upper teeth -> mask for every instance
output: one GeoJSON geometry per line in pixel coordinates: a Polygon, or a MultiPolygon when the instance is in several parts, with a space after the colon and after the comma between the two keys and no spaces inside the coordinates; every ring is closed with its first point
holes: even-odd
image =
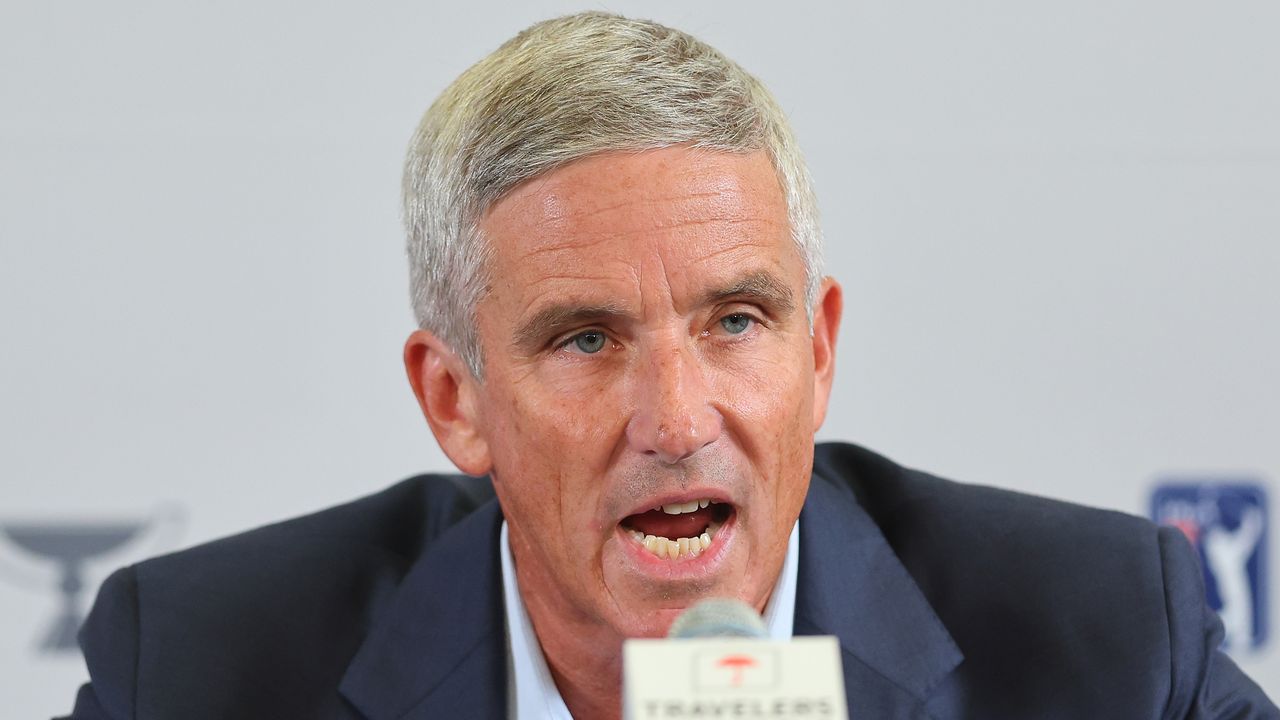
{"type": "Polygon", "coordinates": [[[667,504],[655,509],[661,509],[664,513],[674,515],[689,513],[693,512],[701,508],[705,508],[712,502],[708,499],[701,499],[682,503],[677,503],[667,504]]]}

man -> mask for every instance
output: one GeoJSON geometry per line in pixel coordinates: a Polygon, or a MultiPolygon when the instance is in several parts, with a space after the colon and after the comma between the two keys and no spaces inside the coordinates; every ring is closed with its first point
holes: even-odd
{"type": "Polygon", "coordinates": [[[709,46],[661,25],[590,13],[536,24],[462,75],[427,112],[411,146],[405,174],[405,209],[415,308],[421,324],[404,348],[410,382],[437,441],[463,473],[486,479],[419,477],[355,503],[127,568],[107,580],[81,638],[92,678],[78,696],[74,718],[257,718],[617,717],[623,638],[663,636],[676,614],[703,597],[737,597],[763,613],[773,635],[830,634],[839,638],[851,715],[869,718],[1203,718],[1280,717],[1262,692],[1217,651],[1221,628],[1205,607],[1196,562],[1179,536],[1135,518],[938,480],[847,445],[813,447],[829,398],[841,305],[840,286],[821,274],[819,234],[810,182],[782,112],[760,83],[709,46]]]}

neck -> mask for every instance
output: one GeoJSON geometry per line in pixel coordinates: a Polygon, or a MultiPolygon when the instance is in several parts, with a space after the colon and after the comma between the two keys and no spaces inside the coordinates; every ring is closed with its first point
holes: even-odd
{"type": "Polygon", "coordinates": [[[567,708],[575,718],[597,718],[613,720],[621,715],[622,638],[605,625],[565,616],[564,607],[525,596],[526,609],[550,671],[567,708]]]}

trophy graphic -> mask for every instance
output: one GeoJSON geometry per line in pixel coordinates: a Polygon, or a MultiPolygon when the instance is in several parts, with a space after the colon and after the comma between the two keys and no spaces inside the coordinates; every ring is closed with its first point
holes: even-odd
{"type": "MultiPolygon", "coordinates": [[[[151,520],[127,521],[39,521],[7,520],[0,523],[0,536],[7,536],[9,544],[31,558],[56,566],[56,584],[61,598],[58,614],[39,642],[39,649],[49,652],[74,651],[77,647],[77,633],[84,619],[82,596],[85,589],[85,568],[88,561],[120,551],[129,545],[151,538],[147,545],[172,545],[181,517],[180,513],[173,509],[159,513],[151,520]]],[[[41,573],[48,582],[48,573],[41,573]]]]}

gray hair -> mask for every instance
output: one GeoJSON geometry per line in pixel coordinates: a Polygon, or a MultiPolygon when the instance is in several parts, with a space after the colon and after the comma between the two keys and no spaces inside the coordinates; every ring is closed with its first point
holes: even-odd
{"type": "Polygon", "coordinates": [[[460,75],[427,110],[411,141],[403,177],[403,198],[413,304],[417,321],[456,351],[475,378],[482,378],[483,363],[473,315],[487,288],[488,246],[477,226],[487,210],[519,184],[576,160],[607,151],[641,151],[678,145],[734,153],[767,150],[786,199],[791,232],[806,268],[805,306],[811,322],[822,271],[821,239],[816,202],[809,175],[782,109],[761,82],[715,49],[685,33],[654,23],[594,11],[545,21],[529,27],[460,75]]]}

